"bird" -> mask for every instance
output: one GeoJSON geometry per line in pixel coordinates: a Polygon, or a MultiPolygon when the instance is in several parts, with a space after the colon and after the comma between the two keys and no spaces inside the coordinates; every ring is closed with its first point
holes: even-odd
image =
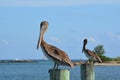
{"type": "Polygon", "coordinates": [[[92,50],[86,49],[87,41],[88,43],[87,39],[84,39],[83,43],[82,54],[84,52],[85,55],[88,59],[89,57],[89,61],[90,59],[93,63],[98,62],[102,63],[102,61],[100,57],[94,52],[90,51],[92,50]]]}
{"type": "Polygon", "coordinates": [[[68,66],[73,68],[74,66],[74,65],[66,53],[65,51],[64,53],[64,51],[60,49],[55,46],[49,44],[44,41],[44,33],[45,33],[47,29],[49,24],[48,23],[47,21],[42,21],[40,24],[40,33],[37,45],[37,49],[39,49],[40,46],[41,48],[43,53],[48,59],[53,61],[54,62],[54,66],[53,69],[58,69],[59,65],[68,66]]]}

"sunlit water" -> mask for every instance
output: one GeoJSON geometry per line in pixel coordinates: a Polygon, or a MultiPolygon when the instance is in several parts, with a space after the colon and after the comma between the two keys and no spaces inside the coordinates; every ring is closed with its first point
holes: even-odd
{"type": "MultiPolygon", "coordinates": [[[[0,63],[0,80],[50,80],[49,77],[49,75],[48,70],[53,67],[53,63],[49,61],[45,61],[41,60],[37,62],[27,63],[0,63]]],[[[120,66],[95,66],[95,80],[120,80],[120,66]]],[[[72,69],[68,67],[59,67],[62,68],[66,68],[70,70],[70,80],[80,80],[80,66],[76,66],[76,67],[73,68],[75,69],[72,69]]]]}

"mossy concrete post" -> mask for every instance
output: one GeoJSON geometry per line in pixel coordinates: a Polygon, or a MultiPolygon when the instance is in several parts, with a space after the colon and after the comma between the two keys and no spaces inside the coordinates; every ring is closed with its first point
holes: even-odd
{"type": "Polygon", "coordinates": [[[81,67],[81,80],[95,80],[94,65],[95,64],[82,64],[81,67]]]}
{"type": "Polygon", "coordinates": [[[63,69],[50,69],[49,72],[50,76],[50,80],[70,80],[70,74],[69,70],[63,69]]]}

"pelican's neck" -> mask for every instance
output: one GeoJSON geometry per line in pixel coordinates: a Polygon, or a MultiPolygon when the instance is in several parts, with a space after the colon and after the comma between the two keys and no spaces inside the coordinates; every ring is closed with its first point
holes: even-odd
{"type": "Polygon", "coordinates": [[[83,47],[83,51],[87,50],[86,49],[86,44],[84,42],[83,47]]]}
{"type": "Polygon", "coordinates": [[[42,46],[44,42],[45,44],[46,42],[44,40],[44,35],[47,29],[48,28],[44,28],[40,31],[42,31],[41,40],[42,45],[41,43],[42,46]]]}
{"type": "Polygon", "coordinates": [[[42,45],[47,44],[44,39],[44,35],[43,33],[41,40],[41,46],[44,46],[42,45]]]}

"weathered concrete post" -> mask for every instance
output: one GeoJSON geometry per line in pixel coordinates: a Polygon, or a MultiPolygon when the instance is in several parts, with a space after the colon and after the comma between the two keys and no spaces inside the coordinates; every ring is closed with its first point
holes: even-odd
{"type": "Polygon", "coordinates": [[[50,69],[49,72],[50,76],[50,80],[70,80],[70,74],[69,70],[63,69],[50,69]]]}
{"type": "Polygon", "coordinates": [[[94,65],[95,64],[82,64],[81,67],[81,80],[95,80],[94,65]]]}

